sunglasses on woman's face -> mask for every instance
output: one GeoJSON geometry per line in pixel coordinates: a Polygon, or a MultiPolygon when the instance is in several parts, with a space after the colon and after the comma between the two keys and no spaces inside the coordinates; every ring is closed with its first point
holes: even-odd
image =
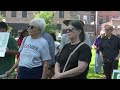
{"type": "Polygon", "coordinates": [[[31,25],[30,25],[29,24],[28,29],[33,29],[38,27],[31,25]]]}
{"type": "Polygon", "coordinates": [[[72,32],[74,30],[79,30],[76,28],[71,28],[73,27],[69,28],[68,27],[67,32],[72,32]]]}

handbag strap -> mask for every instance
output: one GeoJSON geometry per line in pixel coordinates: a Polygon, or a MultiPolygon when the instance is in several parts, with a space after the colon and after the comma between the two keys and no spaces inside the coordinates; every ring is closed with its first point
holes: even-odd
{"type": "Polygon", "coordinates": [[[84,42],[81,42],[70,54],[67,60],[62,72],[64,72],[69,61],[71,57],[74,53],[80,46],[84,44],[84,42]]]}
{"type": "Polygon", "coordinates": [[[22,48],[23,49],[25,41],[26,41],[27,37],[28,36],[24,37],[23,41],[22,48]]]}

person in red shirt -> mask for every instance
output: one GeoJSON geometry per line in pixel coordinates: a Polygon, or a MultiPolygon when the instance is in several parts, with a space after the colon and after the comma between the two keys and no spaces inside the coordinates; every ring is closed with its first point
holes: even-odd
{"type": "Polygon", "coordinates": [[[20,34],[20,36],[17,42],[18,42],[18,43],[19,48],[21,44],[24,37],[28,36],[28,32],[27,29],[23,29],[20,34]]]}
{"type": "MultiPolygon", "coordinates": [[[[29,35],[27,29],[23,29],[21,32],[19,37],[17,41],[18,45],[19,48],[22,42],[23,38],[29,35]]],[[[19,52],[17,55],[17,61],[19,57],[19,52]]],[[[18,71],[17,69],[16,71],[18,71]]]]}

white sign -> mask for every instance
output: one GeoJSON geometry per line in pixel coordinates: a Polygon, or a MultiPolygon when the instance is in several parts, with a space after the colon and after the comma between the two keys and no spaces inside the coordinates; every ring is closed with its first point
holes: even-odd
{"type": "Polygon", "coordinates": [[[113,70],[112,77],[112,79],[120,79],[120,70],[113,70]]]}
{"type": "Polygon", "coordinates": [[[10,33],[8,32],[0,32],[0,57],[4,57],[5,55],[6,50],[7,46],[10,33]]]}

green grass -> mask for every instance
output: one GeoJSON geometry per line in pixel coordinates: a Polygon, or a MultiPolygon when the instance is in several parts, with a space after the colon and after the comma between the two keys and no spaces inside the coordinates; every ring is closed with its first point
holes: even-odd
{"type": "MultiPolygon", "coordinates": [[[[95,59],[96,53],[95,49],[90,50],[92,51],[92,57],[91,62],[89,67],[89,71],[87,77],[89,79],[104,79],[103,70],[103,68],[100,74],[96,74],[94,71],[95,59]]],[[[120,70],[120,62],[119,65],[118,69],[120,70]]]]}

